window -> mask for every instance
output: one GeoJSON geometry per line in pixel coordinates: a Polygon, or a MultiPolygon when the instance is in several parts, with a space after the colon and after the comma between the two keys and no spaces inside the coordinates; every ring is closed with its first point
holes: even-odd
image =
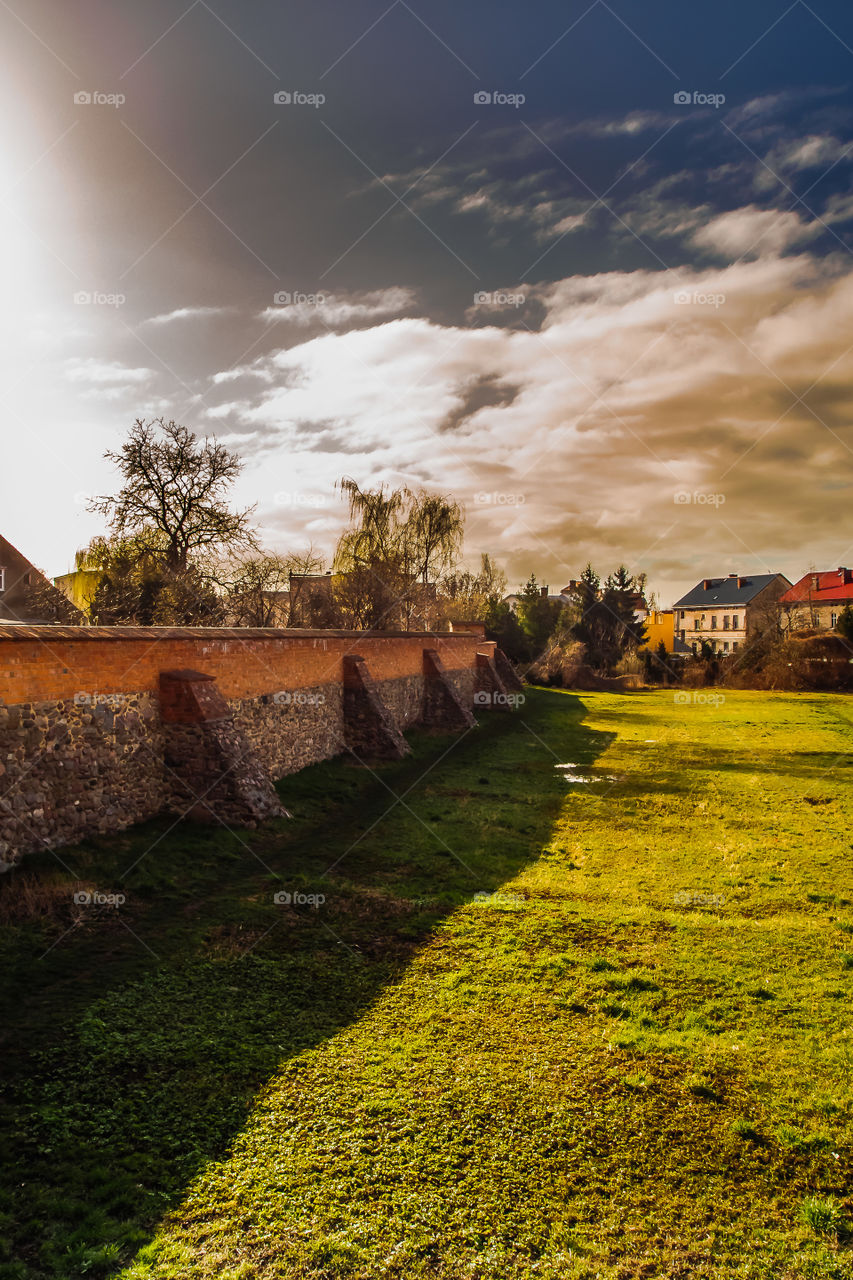
{"type": "Polygon", "coordinates": [[[6,588],[5,585],[5,575],[6,571],[5,567],[0,566],[0,593],[4,592],[6,588]]]}
{"type": "Polygon", "coordinates": [[[716,631],[717,627],[717,616],[712,614],[711,623],[711,629],[716,631]]]}
{"type": "Polygon", "coordinates": [[[686,638],[686,633],[685,629],[681,629],[680,634],[680,638],[682,642],[685,642],[686,638]]]}
{"type": "Polygon", "coordinates": [[[739,615],[733,615],[732,620],[732,629],[739,629],[739,615]]]}
{"type": "Polygon", "coordinates": [[[680,614],[680,619],[683,621],[685,618],[685,611],[681,609],[680,614]]]}
{"type": "Polygon", "coordinates": [[[738,650],[739,644],[738,642],[733,642],[732,645],[732,651],[734,652],[738,650]]]}
{"type": "Polygon", "coordinates": [[[730,642],[723,642],[723,652],[728,653],[730,648],[729,643],[730,642]]]}
{"type": "Polygon", "coordinates": [[[725,615],[723,619],[723,629],[726,630],[730,629],[730,624],[731,620],[729,616],[725,615]]]}
{"type": "Polygon", "coordinates": [[[694,620],[694,630],[699,631],[700,629],[700,621],[697,617],[694,620]]]}
{"type": "Polygon", "coordinates": [[[698,652],[698,646],[696,642],[694,642],[696,641],[692,642],[692,651],[695,656],[698,652]]]}
{"type": "Polygon", "coordinates": [[[831,627],[835,627],[837,624],[838,616],[836,612],[831,612],[831,627]]]}

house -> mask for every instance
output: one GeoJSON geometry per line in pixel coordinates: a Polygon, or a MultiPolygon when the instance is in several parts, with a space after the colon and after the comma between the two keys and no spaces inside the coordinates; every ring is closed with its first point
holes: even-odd
{"type": "MultiPolygon", "coordinates": [[[[540,598],[553,604],[564,605],[571,603],[570,587],[565,587],[561,593],[555,594],[549,592],[549,587],[546,585],[539,588],[540,598]]],[[[520,604],[525,598],[522,593],[511,593],[503,598],[503,603],[508,605],[513,613],[517,613],[520,604]]]]}
{"type": "Polygon", "coordinates": [[[725,577],[706,578],[674,604],[674,637],[688,645],[694,654],[700,653],[703,641],[717,654],[736,653],[745,643],[749,635],[761,630],[769,620],[775,621],[778,600],[792,585],[781,573],[748,575],[733,573],[725,577]]]}
{"type": "Polygon", "coordinates": [[[53,579],[54,584],[69,600],[75,607],[88,616],[98,587],[104,576],[102,571],[78,566],[75,570],[58,576],[53,579]]]}
{"type": "Polygon", "coordinates": [[[810,571],[779,598],[780,624],[785,631],[797,631],[806,630],[829,631],[835,628],[840,612],[848,605],[853,606],[853,569],[841,566],[836,570],[820,572],[810,571]]]}
{"type": "Polygon", "coordinates": [[[675,610],[646,609],[644,618],[646,633],[646,640],[640,647],[640,651],[647,650],[656,654],[662,643],[668,655],[682,658],[692,654],[691,648],[680,639],[675,630],[675,610]]]}
{"type": "Polygon", "coordinates": [[[79,621],[78,613],[33,564],[5,538],[0,535],[0,625],[49,623],[59,621],[79,621]]]}

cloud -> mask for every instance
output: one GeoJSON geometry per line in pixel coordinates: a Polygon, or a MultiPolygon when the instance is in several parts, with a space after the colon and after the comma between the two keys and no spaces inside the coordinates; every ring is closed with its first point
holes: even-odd
{"type": "Polygon", "coordinates": [[[403,287],[390,287],[385,289],[358,294],[339,295],[328,293],[304,294],[299,292],[283,291],[276,295],[278,300],[276,305],[265,310],[260,318],[290,324],[302,328],[317,325],[329,329],[350,328],[357,324],[372,323],[377,320],[411,311],[416,306],[416,296],[413,290],[403,287]]]}
{"type": "Polygon", "coordinates": [[[498,406],[507,406],[513,403],[520,391],[520,386],[503,382],[499,373],[485,373],[468,379],[457,391],[458,403],[438,426],[439,431],[452,431],[458,428],[482,409],[498,406]]]}
{"type": "Polygon", "coordinates": [[[127,394],[135,392],[154,377],[154,371],[147,368],[131,368],[118,361],[107,361],[94,358],[72,358],[65,361],[63,367],[64,376],[67,381],[81,386],[84,395],[107,399],[118,399],[127,394]]]}
{"type": "Polygon", "coordinates": [[[170,312],[156,315],[141,323],[154,326],[164,326],[178,321],[189,320],[195,321],[202,320],[215,316],[223,316],[228,314],[230,309],[226,307],[210,306],[189,306],[176,309],[170,312]]]}
{"type": "Polygon", "coordinates": [[[822,231],[821,225],[816,222],[805,223],[798,213],[770,209],[762,210],[753,205],[725,213],[713,219],[692,234],[693,244],[726,257],[737,258],[750,253],[780,254],[797,244],[814,237],[822,231]]]}
{"type": "MultiPolygon", "coordinates": [[[[664,595],[683,589],[700,573],[763,565],[799,573],[805,528],[809,529],[809,556],[836,537],[853,490],[853,354],[848,350],[853,319],[853,273],[805,255],[779,256],[777,245],[790,242],[790,230],[758,259],[699,271],[617,271],[542,284],[529,291],[544,315],[540,329],[442,325],[423,318],[402,318],[345,333],[327,333],[262,358],[259,365],[272,381],[230,406],[238,431],[248,431],[262,481],[272,458],[287,459],[287,486],[332,494],[335,480],[349,473],[364,483],[419,484],[454,493],[468,506],[468,553],[490,549],[519,577],[533,568],[555,578],[575,575],[588,558],[605,570],[622,559],[651,571],[664,595]],[[717,507],[705,500],[708,494],[724,495],[717,507]]],[[[713,240],[737,248],[758,224],[747,208],[735,236],[713,240]]],[[[299,540],[299,514],[275,516],[280,535],[299,540]]]]}

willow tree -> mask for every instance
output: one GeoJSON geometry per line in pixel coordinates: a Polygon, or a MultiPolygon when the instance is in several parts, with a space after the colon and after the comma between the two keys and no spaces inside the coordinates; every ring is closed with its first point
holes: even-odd
{"type": "Polygon", "coordinates": [[[363,629],[390,628],[398,625],[408,630],[416,617],[422,624],[431,611],[437,578],[453,565],[463,539],[464,515],[460,506],[448,497],[409,489],[362,489],[354,479],[345,478],[338,483],[349,504],[350,527],[341,535],[335,554],[335,570],[338,577],[336,595],[348,624],[363,629]]]}

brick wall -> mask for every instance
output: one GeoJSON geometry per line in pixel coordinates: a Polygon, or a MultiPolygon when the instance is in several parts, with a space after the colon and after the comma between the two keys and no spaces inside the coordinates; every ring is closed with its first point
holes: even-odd
{"type": "Polygon", "coordinates": [[[383,633],[378,634],[326,631],[274,631],[265,629],[85,627],[0,627],[0,700],[7,704],[73,698],[79,693],[107,695],[131,690],[157,692],[161,670],[193,668],[214,676],[225,698],[234,699],[340,683],[344,654],[363,655],[376,682],[422,674],[422,654],[425,647],[437,648],[448,671],[473,670],[476,651],[495,648],[493,644],[474,635],[458,634],[383,633]]]}
{"type": "Polygon", "coordinates": [[[438,650],[447,680],[467,707],[473,704],[478,653],[494,652],[495,646],[475,635],[286,631],[231,629],[0,627],[0,870],[32,850],[74,843],[89,834],[111,832],[169,809],[175,783],[165,762],[160,676],[163,671],[195,670],[214,677],[239,735],[274,780],[345,750],[342,662],[347,655],[362,656],[385,706],[401,731],[417,723],[424,703],[424,649],[438,650]]]}

